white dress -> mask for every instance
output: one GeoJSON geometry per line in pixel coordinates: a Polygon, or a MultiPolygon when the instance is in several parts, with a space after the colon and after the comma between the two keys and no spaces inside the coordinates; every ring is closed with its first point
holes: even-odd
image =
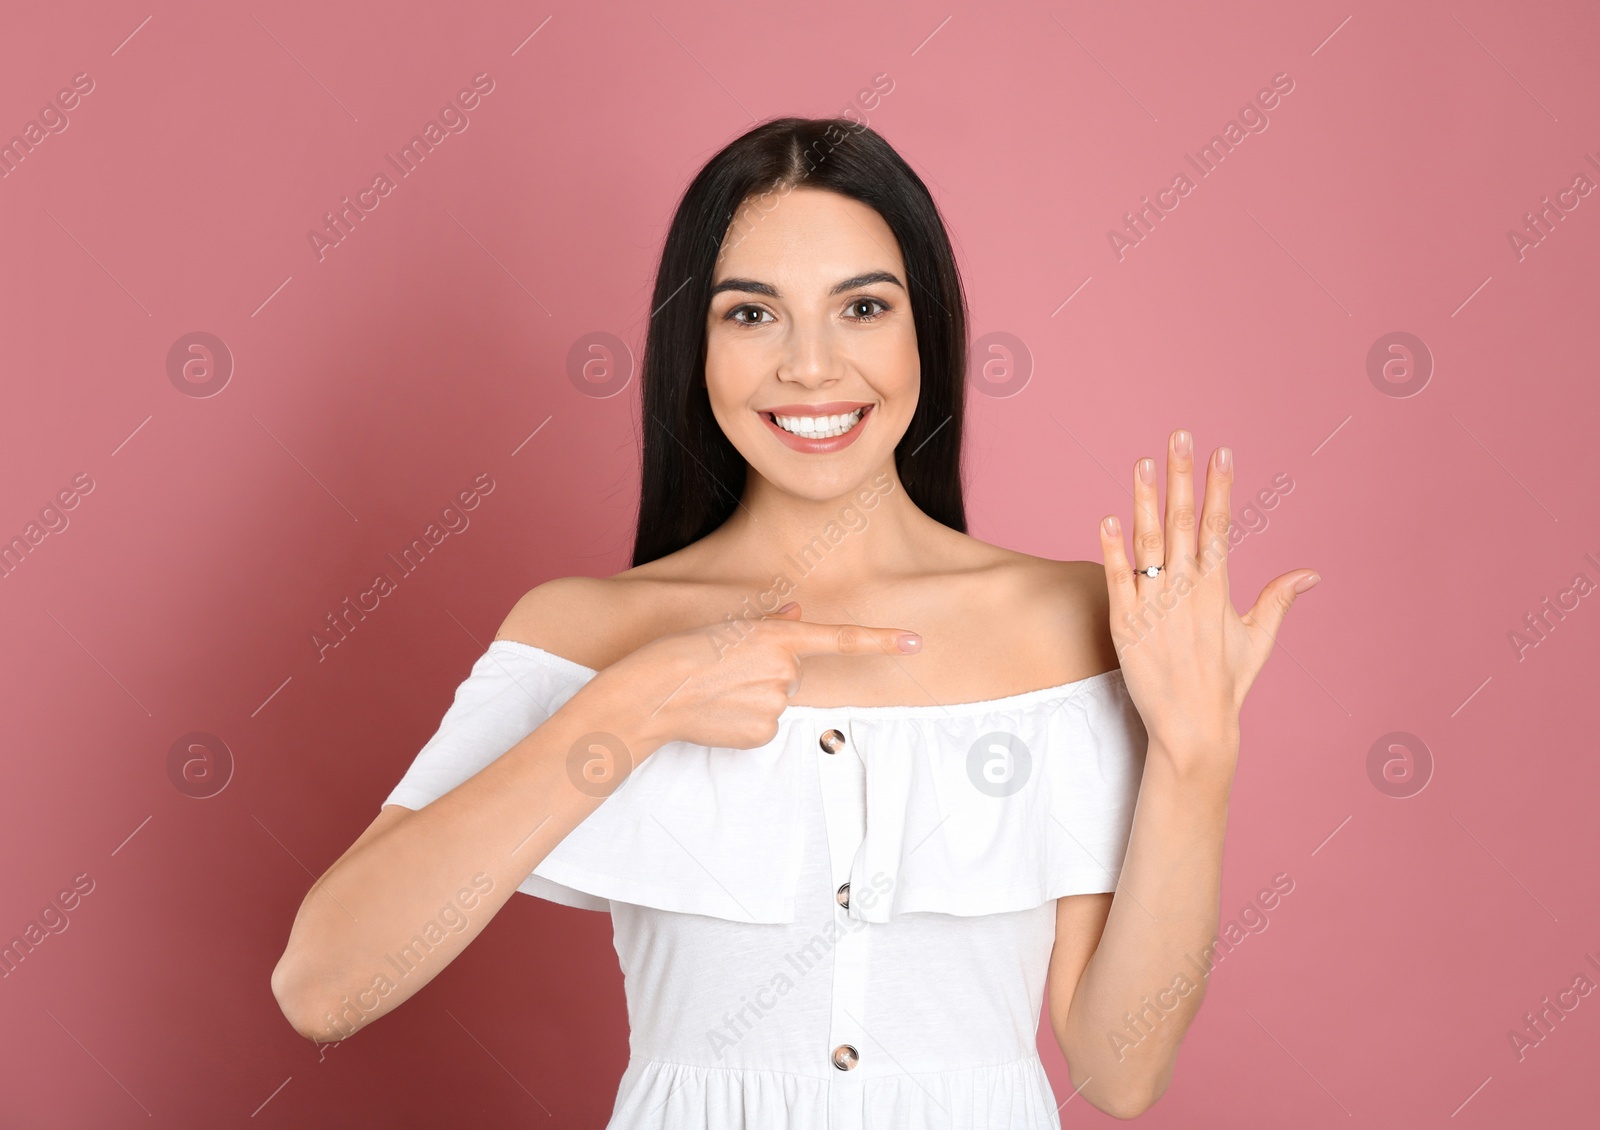
{"type": "MultiPolygon", "coordinates": [[[[518,890],[569,906],[610,912],[627,994],[631,1053],[606,1130],[755,1130],[759,1128],[950,1130],[1060,1127],[1058,1108],[1036,1047],[1058,896],[1116,889],[1145,758],[1146,732],[1118,668],[1070,683],[992,700],[947,705],[787,707],[772,742],[751,751],[670,742],[653,753],[538,865],[518,890]]],[[[418,809],[450,790],[518,743],[597,672],[532,645],[495,640],[459,686],[441,724],[384,803],[418,809]]]]}

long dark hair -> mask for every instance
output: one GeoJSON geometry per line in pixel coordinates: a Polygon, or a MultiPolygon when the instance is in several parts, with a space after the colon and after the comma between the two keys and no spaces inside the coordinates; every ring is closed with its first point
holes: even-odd
{"type": "Polygon", "coordinates": [[[966,372],[967,320],[965,297],[951,245],[937,207],[922,180],[878,133],[855,120],[786,118],[765,122],[728,144],[701,169],[683,195],[667,233],[656,278],[642,365],[642,487],[632,565],[638,566],[675,552],[712,532],[732,514],[743,491],[747,466],[713,416],[704,382],[706,323],[714,268],[725,238],[738,238],[740,224],[759,220],[734,213],[754,194],[803,186],[829,190],[865,203],[881,215],[897,239],[908,276],[921,373],[918,407],[894,454],[898,474],[911,500],[928,516],[958,531],[966,532],[960,465],[966,372]]]}

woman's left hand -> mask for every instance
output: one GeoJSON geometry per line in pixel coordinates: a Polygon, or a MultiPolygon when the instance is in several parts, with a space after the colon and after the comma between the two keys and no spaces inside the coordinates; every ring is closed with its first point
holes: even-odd
{"type": "Polygon", "coordinates": [[[1196,523],[1192,436],[1180,428],[1169,437],[1165,517],[1159,516],[1154,459],[1141,459],[1135,466],[1134,562],[1128,562],[1117,516],[1109,515],[1100,524],[1102,552],[1110,600],[1111,633],[1128,690],[1152,742],[1182,773],[1215,771],[1231,781],[1239,745],[1239,715],[1246,694],[1266,662],[1287,611],[1297,596],[1319,580],[1317,573],[1301,568],[1281,575],[1265,586],[1254,605],[1241,617],[1232,606],[1227,581],[1231,487],[1234,476],[1230,448],[1213,451],[1200,520],[1196,523]],[[1164,566],[1154,578],[1142,571],[1153,564],[1164,566]]]}

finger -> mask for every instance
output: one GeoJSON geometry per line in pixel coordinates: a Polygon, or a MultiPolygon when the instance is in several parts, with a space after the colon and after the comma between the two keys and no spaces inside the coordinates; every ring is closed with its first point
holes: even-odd
{"type": "Polygon", "coordinates": [[[1165,549],[1168,572],[1189,572],[1195,557],[1195,498],[1193,482],[1193,442],[1191,433],[1181,428],[1174,431],[1169,440],[1167,463],[1167,486],[1165,510],[1165,549]]]}
{"type": "Polygon", "coordinates": [[[878,654],[901,655],[919,653],[922,645],[921,637],[915,633],[900,629],[871,627],[854,624],[824,624],[790,620],[778,638],[796,657],[817,654],[878,654]]]}
{"type": "Polygon", "coordinates": [[[1155,460],[1147,457],[1136,462],[1134,478],[1134,496],[1135,506],[1133,536],[1134,568],[1140,571],[1149,566],[1163,564],[1165,553],[1155,476],[1155,460]]]}
{"type": "Polygon", "coordinates": [[[1100,524],[1101,553],[1106,577],[1112,625],[1121,622],[1137,600],[1135,579],[1125,551],[1121,525],[1115,515],[1108,515],[1100,524]]]}
{"type": "Polygon", "coordinates": [[[1289,608],[1293,605],[1299,593],[1311,588],[1320,578],[1314,571],[1299,570],[1281,575],[1267,584],[1254,604],[1240,619],[1252,628],[1262,629],[1267,638],[1261,649],[1260,663],[1264,663],[1279,632],[1289,608]]]}
{"type": "Polygon", "coordinates": [[[1234,476],[1231,448],[1219,447],[1213,453],[1207,471],[1204,507],[1199,525],[1199,541],[1197,549],[1198,568],[1203,576],[1215,575],[1226,587],[1231,517],[1231,492],[1234,476]]]}
{"type": "Polygon", "coordinates": [[[771,613],[766,614],[763,618],[782,618],[797,621],[800,617],[800,605],[795,601],[791,601],[771,613]]]}

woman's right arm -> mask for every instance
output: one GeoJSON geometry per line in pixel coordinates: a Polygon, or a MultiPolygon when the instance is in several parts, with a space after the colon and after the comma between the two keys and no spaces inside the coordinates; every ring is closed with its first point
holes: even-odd
{"type": "Polygon", "coordinates": [[[622,740],[634,768],[663,742],[650,706],[603,670],[503,756],[418,811],[387,805],[356,842],[326,872],[305,897],[272,978],[273,992],[286,1017],[300,1034],[317,1041],[338,1041],[403,1003],[465,949],[538,864],[605,799],[605,789],[578,787],[568,776],[568,752],[580,736],[602,730],[622,740]]]}
{"type": "Polygon", "coordinates": [[[748,624],[744,635],[731,642],[721,624],[661,636],[600,671],[530,734],[464,782],[415,812],[390,805],[310,890],[299,909],[285,951],[272,975],[273,993],[298,1032],[317,1041],[340,1041],[408,999],[469,945],[539,863],[643,761],[665,742],[679,740],[716,748],[753,749],[773,740],[790,695],[800,686],[800,657],[815,654],[907,654],[920,650],[920,641],[902,644],[900,630],[800,622],[797,605],[748,624]],[[569,752],[580,737],[599,731],[621,740],[628,764],[616,765],[608,788],[582,787],[569,776],[569,752]]]}

